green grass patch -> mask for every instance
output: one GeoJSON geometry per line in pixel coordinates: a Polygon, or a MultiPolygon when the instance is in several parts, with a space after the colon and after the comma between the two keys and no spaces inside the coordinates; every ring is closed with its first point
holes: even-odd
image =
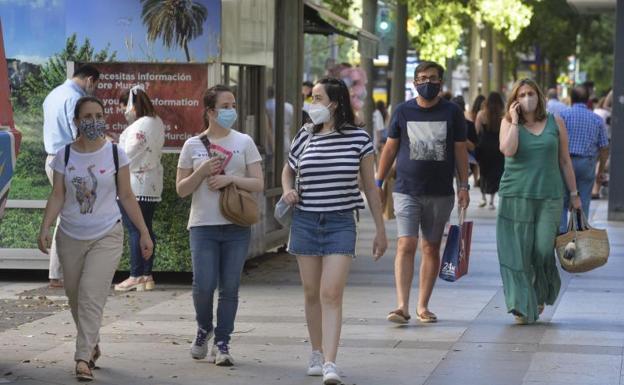
{"type": "Polygon", "coordinates": [[[6,209],[4,218],[0,222],[0,248],[37,248],[37,240],[41,223],[43,218],[43,210],[37,209],[6,209]]]}

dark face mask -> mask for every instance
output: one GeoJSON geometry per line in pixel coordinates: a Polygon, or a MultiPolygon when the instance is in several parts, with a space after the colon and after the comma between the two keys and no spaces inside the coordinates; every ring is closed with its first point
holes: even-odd
{"type": "Polygon", "coordinates": [[[441,87],[441,83],[425,82],[427,83],[418,84],[416,87],[419,96],[423,97],[426,100],[432,100],[439,94],[441,87]]]}

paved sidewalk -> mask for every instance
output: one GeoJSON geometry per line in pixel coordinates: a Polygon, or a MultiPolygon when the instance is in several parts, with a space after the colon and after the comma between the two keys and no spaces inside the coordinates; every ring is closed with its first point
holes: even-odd
{"type": "MultiPolygon", "coordinates": [[[[473,194],[473,204],[468,214],[475,222],[469,275],[454,284],[438,280],[430,308],[439,316],[440,323],[425,325],[412,321],[408,326],[398,327],[386,322],[385,315],[395,307],[393,267],[395,221],[386,223],[391,246],[384,258],[375,264],[370,257],[374,229],[367,213],[359,225],[358,257],[354,263],[344,301],[344,324],[338,360],[346,384],[369,385],[448,385],[455,384],[472,385],[624,385],[623,363],[624,333],[624,223],[606,223],[606,201],[592,202],[591,220],[595,227],[608,227],[612,246],[610,260],[606,266],[589,273],[573,275],[563,272],[561,294],[555,306],[547,308],[540,323],[530,326],[516,326],[505,310],[496,252],[494,211],[476,208],[477,196],[473,194]]],[[[153,292],[111,296],[105,312],[105,324],[102,329],[102,357],[95,375],[98,384],[247,384],[262,385],[277,384],[296,385],[321,384],[321,379],[304,376],[309,348],[303,310],[303,297],[295,262],[288,255],[276,255],[263,260],[245,276],[232,350],[238,365],[230,369],[190,359],[188,347],[196,331],[189,285],[162,287],[153,292]]],[[[65,310],[0,333],[0,384],[72,384],[74,327],[69,312],[65,310]]],[[[0,298],[10,298],[20,291],[37,285],[18,287],[0,284],[0,298]]],[[[415,289],[411,294],[414,302],[417,294],[415,289]]]]}

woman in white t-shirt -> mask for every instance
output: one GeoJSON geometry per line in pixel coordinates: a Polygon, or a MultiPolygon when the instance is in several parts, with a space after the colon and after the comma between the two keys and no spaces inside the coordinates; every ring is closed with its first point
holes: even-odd
{"type": "Polygon", "coordinates": [[[103,104],[99,99],[92,97],[83,97],[75,104],[74,121],[79,133],[76,141],[60,150],[50,164],[54,171],[53,188],[48,200],[38,240],[39,249],[47,254],[51,241],[50,228],[60,213],[60,224],[55,239],[60,262],[64,272],[65,290],[77,329],[75,360],[76,364],[76,377],[80,380],[93,380],[92,370],[101,354],[99,347],[99,332],[104,308],[114,274],[122,253],[123,241],[123,230],[120,222],[121,214],[116,200],[117,196],[133,223],[140,231],[140,243],[143,256],[149,257],[152,252],[153,244],[130,185],[128,159],[125,152],[103,138],[106,127],[103,104]]]}
{"type": "MultiPolygon", "coordinates": [[[[137,85],[122,94],[119,100],[121,108],[125,110],[125,117],[130,125],[122,132],[119,138],[119,146],[127,155],[129,159],[130,182],[155,247],[157,241],[153,231],[153,219],[156,208],[161,199],[163,187],[163,167],[161,163],[162,149],[164,142],[165,128],[163,122],[156,114],[152,104],[142,85],[137,85]]],[[[133,290],[141,291],[154,289],[155,285],[152,275],[152,270],[155,254],[148,259],[142,257],[139,241],[140,233],[129,218],[124,209],[120,206],[123,224],[128,229],[130,254],[130,277],[115,286],[115,290],[123,292],[133,290]]]]}
{"type": "Polygon", "coordinates": [[[197,335],[191,347],[191,356],[195,359],[204,359],[208,353],[208,342],[213,335],[215,337],[209,360],[220,366],[233,366],[233,360],[229,352],[229,344],[238,305],[238,294],[241,273],[247,256],[251,233],[250,228],[233,224],[222,216],[219,204],[220,190],[233,182],[239,189],[259,193],[264,187],[260,155],[252,138],[231,128],[237,119],[235,98],[229,87],[218,85],[208,89],[204,97],[204,118],[206,130],[198,136],[192,137],[185,142],[180,154],[176,182],[176,188],[179,195],[183,197],[193,194],[188,225],[193,268],[193,298],[198,326],[197,335]],[[213,329],[213,295],[217,286],[219,290],[217,326],[213,329]]]}

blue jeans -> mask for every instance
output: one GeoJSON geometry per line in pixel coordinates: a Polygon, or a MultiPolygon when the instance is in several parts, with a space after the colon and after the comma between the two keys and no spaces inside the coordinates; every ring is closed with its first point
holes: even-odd
{"type": "Polygon", "coordinates": [[[222,342],[229,343],[230,335],[233,331],[238,304],[238,297],[241,275],[248,252],[251,233],[250,227],[245,227],[232,224],[228,225],[199,226],[190,228],[190,244],[193,268],[193,281],[192,292],[198,326],[207,331],[213,330],[213,303],[214,291],[219,287],[219,293],[217,311],[217,326],[214,330],[215,334],[215,342],[222,342]]]}
{"type": "MultiPolygon", "coordinates": [[[[589,216],[589,208],[591,200],[591,193],[595,181],[596,159],[593,157],[572,157],[573,168],[575,173],[577,188],[582,204],[582,209],[586,216],[589,216]]],[[[560,233],[567,233],[569,205],[569,191],[566,186],[564,198],[564,208],[561,219],[560,226],[560,233]]]]}
{"type": "Polygon", "coordinates": [[[152,240],[154,244],[154,250],[149,260],[144,259],[141,252],[140,241],[140,232],[132,222],[120,202],[118,202],[122,216],[122,221],[128,232],[129,236],[130,260],[130,275],[133,277],[147,276],[152,274],[153,263],[155,258],[156,238],[153,229],[153,218],[158,202],[138,201],[145,223],[149,231],[152,240]]]}

